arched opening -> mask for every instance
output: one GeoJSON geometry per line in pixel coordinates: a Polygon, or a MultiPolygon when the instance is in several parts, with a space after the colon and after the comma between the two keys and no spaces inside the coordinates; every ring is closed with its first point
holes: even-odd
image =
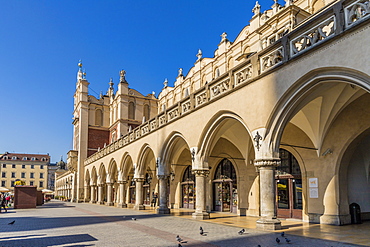
{"type": "Polygon", "coordinates": [[[303,201],[302,192],[302,181],[301,170],[297,160],[290,152],[284,149],[280,149],[279,152],[281,161],[280,165],[276,169],[276,173],[275,180],[276,178],[277,210],[277,216],[285,218],[302,218],[303,201]]]}
{"type": "Polygon", "coordinates": [[[101,109],[97,109],[95,112],[95,125],[100,126],[104,125],[103,124],[103,114],[101,109]]]}
{"type": "Polygon", "coordinates": [[[145,121],[148,121],[150,117],[150,108],[148,104],[145,104],[143,108],[144,108],[143,110],[143,114],[145,121]]]}
{"type": "Polygon", "coordinates": [[[224,212],[231,212],[236,213],[238,204],[237,185],[237,178],[234,166],[229,160],[225,158],[219,162],[214,175],[213,185],[214,199],[214,210],[224,212]]]}
{"type": "Polygon", "coordinates": [[[195,176],[196,175],[192,174],[192,171],[190,164],[185,170],[183,176],[181,184],[182,190],[182,207],[185,208],[194,209],[195,207],[196,194],[195,193],[195,176]]]}
{"type": "Polygon", "coordinates": [[[130,103],[129,101],[128,110],[128,118],[133,120],[134,118],[135,120],[135,103],[131,101],[130,103]]]}

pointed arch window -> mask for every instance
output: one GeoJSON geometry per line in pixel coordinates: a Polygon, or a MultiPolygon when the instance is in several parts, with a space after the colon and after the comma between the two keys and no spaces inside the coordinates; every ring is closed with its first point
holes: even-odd
{"type": "Polygon", "coordinates": [[[143,113],[145,120],[145,121],[149,120],[150,116],[150,106],[147,104],[145,104],[143,108],[144,108],[143,111],[144,115],[143,113]]]}
{"type": "Polygon", "coordinates": [[[128,118],[131,119],[135,119],[135,106],[134,102],[130,101],[132,102],[129,102],[128,111],[128,118]]]}
{"type": "Polygon", "coordinates": [[[95,112],[95,125],[100,126],[104,125],[103,124],[103,114],[101,109],[97,109],[95,112]]]}

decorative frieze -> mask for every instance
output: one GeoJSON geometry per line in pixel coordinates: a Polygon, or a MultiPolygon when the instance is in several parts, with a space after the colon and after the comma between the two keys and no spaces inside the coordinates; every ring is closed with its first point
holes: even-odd
{"type": "Polygon", "coordinates": [[[252,64],[249,64],[244,68],[240,70],[235,73],[235,77],[234,85],[235,87],[239,85],[243,84],[248,81],[248,80],[252,78],[252,64]]]}
{"type": "Polygon", "coordinates": [[[136,129],[138,130],[135,130],[135,139],[139,138],[140,136],[140,129],[136,129]]]}
{"type": "Polygon", "coordinates": [[[182,103],[181,105],[182,113],[185,113],[191,110],[191,105],[190,100],[187,101],[182,103]]]}
{"type": "Polygon", "coordinates": [[[168,115],[168,122],[173,121],[171,120],[175,119],[180,116],[179,111],[179,109],[177,108],[174,109],[168,112],[167,117],[168,115]]]}
{"type": "Polygon", "coordinates": [[[129,140],[130,142],[134,140],[135,138],[134,133],[131,132],[129,135],[129,140]]]}
{"type": "Polygon", "coordinates": [[[227,79],[217,83],[210,87],[210,91],[211,99],[215,98],[221,95],[230,89],[230,83],[229,79],[227,79]]]}
{"type": "Polygon", "coordinates": [[[370,11],[370,1],[368,0],[358,0],[348,6],[344,8],[345,18],[345,25],[347,29],[350,26],[354,23],[369,17],[370,11]]]}
{"type": "Polygon", "coordinates": [[[161,126],[165,125],[167,121],[166,120],[166,115],[163,115],[159,116],[158,120],[159,118],[159,126],[161,126]]]}
{"type": "Polygon", "coordinates": [[[283,61],[284,55],[284,48],[282,47],[280,47],[276,49],[265,55],[260,58],[261,72],[261,73],[266,71],[271,68],[279,64],[283,61]]]}
{"type": "Polygon", "coordinates": [[[195,96],[196,106],[197,107],[207,102],[207,93],[205,90],[195,96]]]}
{"type": "Polygon", "coordinates": [[[141,127],[141,136],[146,135],[148,132],[149,134],[150,129],[149,131],[149,124],[147,124],[141,127]]]}
{"type": "Polygon", "coordinates": [[[327,19],[308,31],[291,40],[290,42],[291,50],[290,48],[291,56],[294,56],[305,50],[310,48],[321,42],[331,36],[334,35],[336,27],[335,22],[335,18],[336,17],[332,16],[331,17],[327,19]]]}
{"type": "Polygon", "coordinates": [[[150,130],[152,131],[156,129],[157,128],[156,121],[157,120],[154,120],[150,122],[150,130]]]}

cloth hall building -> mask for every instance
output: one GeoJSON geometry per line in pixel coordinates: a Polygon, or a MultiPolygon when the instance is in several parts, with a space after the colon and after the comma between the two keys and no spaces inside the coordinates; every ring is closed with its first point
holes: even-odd
{"type": "Polygon", "coordinates": [[[200,49],[194,65],[185,76],[181,68],[172,88],[166,84],[158,98],[150,94],[145,96],[129,87],[122,70],[116,93],[111,84],[107,94],[96,98],[88,93],[89,83],[79,67],[74,100],[74,147],[68,154],[67,166],[70,170],[57,177],[56,186],[57,194],[66,196],[75,202],[88,202],[120,207],[132,207],[140,211],[149,207],[153,198],[158,195],[157,213],[166,214],[175,208],[193,209],[193,218],[208,219],[214,210],[256,217],[258,229],[280,229],[280,218],[295,218],[314,223],[342,225],[351,223],[349,205],[354,202],[360,205],[363,219],[370,218],[370,98],[370,4],[368,0],[287,0],[283,6],[275,2],[270,9],[262,13],[260,4],[256,3],[250,23],[242,29],[234,41],[230,41],[224,33],[212,58],[203,57],[200,49]]]}

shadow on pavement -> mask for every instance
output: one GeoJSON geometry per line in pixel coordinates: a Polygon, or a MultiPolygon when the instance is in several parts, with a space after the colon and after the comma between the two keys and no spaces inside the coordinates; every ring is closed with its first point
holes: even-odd
{"type": "MultiPolygon", "coordinates": [[[[16,237],[22,239],[16,239],[1,241],[1,246],[33,246],[44,247],[48,246],[61,245],[78,243],[94,241],[95,241],[99,240],[95,238],[88,234],[78,234],[74,235],[56,236],[46,237],[30,238],[24,239],[23,236],[16,237]]],[[[87,245],[71,245],[74,246],[89,246],[87,245]]],[[[31,236],[33,235],[28,235],[31,236]]]]}

